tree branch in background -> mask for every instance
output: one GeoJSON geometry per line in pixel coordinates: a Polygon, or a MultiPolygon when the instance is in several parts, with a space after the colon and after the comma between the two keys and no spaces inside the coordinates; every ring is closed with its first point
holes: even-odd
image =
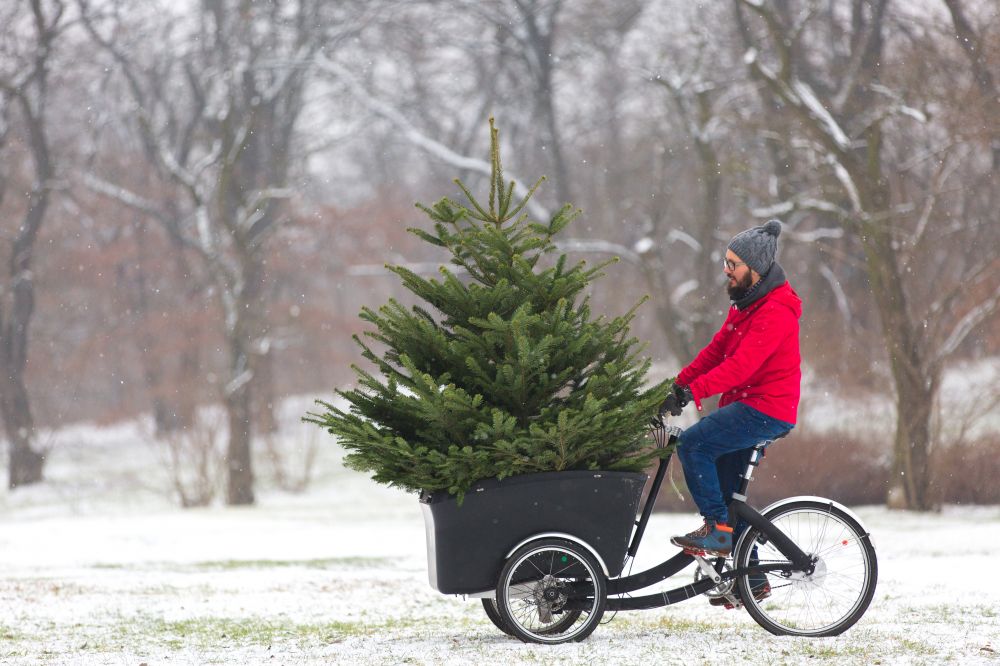
{"type": "MultiPolygon", "coordinates": [[[[320,53],[317,60],[319,67],[347,85],[356,99],[372,112],[389,121],[400,131],[407,140],[446,164],[462,169],[489,176],[491,172],[491,166],[484,160],[459,154],[439,141],[427,136],[410,123],[400,111],[391,105],[378,99],[362,86],[348,69],[320,53]]],[[[551,218],[551,211],[533,199],[529,199],[528,208],[536,219],[545,220],[551,218]]],[[[524,197],[528,191],[523,180],[513,176],[515,187],[514,192],[517,197],[524,197]]]]}

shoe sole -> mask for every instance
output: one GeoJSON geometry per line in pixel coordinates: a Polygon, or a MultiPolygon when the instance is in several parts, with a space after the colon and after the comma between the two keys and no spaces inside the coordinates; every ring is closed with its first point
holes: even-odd
{"type": "MultiPolygon", "coordinates": [[[[720,603],[714,603],[715,599],[710,599],[708,603],[714,607],[724,606],[726,610],[731,610],[737,607],[728,601],[727,600],[724,604],[720,603]]],[[[755,601],[759,602],[771,596],[771,592],[770,591],[760,596],[754,595],[755,601]]],[[[740,605],[742,606],[742,601],[740,605]]]]}
{"type": "Polygon", "coordinates": [[[710,556],[719,557],[728,557],[732,551],[727,550],[725,551],[717,550],[701,550],[680,546],[684,553],[690,555],[704,557],[710,556]]]}
{"type": "Polygon", "coordinates": [[[727,557],[731,554],[731,549],[727,550],[713,550],[692,548],[679,543],[675,539],[671,539],[670,543],[675,546],[681,548],[685,554],[704,557],[709,556],[727,557]]]}

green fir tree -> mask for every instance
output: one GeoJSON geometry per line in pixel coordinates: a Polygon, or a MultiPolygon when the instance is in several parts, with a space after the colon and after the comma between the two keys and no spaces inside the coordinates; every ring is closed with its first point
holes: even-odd
{"type": "Polygon", "coordinates": [[[613,260],[591,267],[582,261],[571,265],[565,254],[557,254],[553,239],[580,213],[567,204],[545,224],[533,223],[524,209],[541,180],[520,200],[513,199],[514,182],[504,180],[495,125],[490,118],[492,170],[488,200],[480,203],[460,180],[455,181],[468,201],[466,206],[445,198],[431,207],[417,205],[433,219],[433,231],[409,229],[420,238],[449,252],[456,271],[442,266],[439,279],[425,279],[401,266],[387,266],[427,307],[405,307],[393,299],[376,311],[364,307],[360,316],[376,328],[363,334],[384,352],[355,335],[364,357],[376,366],[381,378],[356,366],[358,389],[337,392],[351,405],[348,412],[322,401],[323,413],[309,413],[304,420],[320,424],[350,450],[344,462],[353,469],[372,473],[374,481],[410,490],[446,490],[461,496],[478,479],[565,470],[644,470],[662,451],[652,448],[646,434],[650,419],[669,384],[644,387],[650,360],[639,357],[639,342],[628,333],[637,306],[621,317],[593,316],[585,290],[613,260]]]}

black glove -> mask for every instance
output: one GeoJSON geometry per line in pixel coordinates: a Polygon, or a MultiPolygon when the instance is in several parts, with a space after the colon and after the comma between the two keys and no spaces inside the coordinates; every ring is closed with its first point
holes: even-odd
{"type": "Polygon", "coordinates": [[[693,399],[692,391],[686,386],[675,384],[671,393],[664,399],[659,408],[659,414],[662,415],[668,412],[673,416],[680,416],[684,407],[693,399]]]}

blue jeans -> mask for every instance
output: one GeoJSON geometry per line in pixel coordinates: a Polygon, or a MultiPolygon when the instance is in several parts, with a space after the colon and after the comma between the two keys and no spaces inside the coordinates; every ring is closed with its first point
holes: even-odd
{"type": "MultiPolygon", "coordinates": [[[[728,523],[728,505],[733,493],[738,490],[740,477],[746,468],[754,446],[761,441],[775,437],[792,429],[794,425],[769,416],[742,403],[736,402],[717,410],[681,433],[677,454],[681,461],[687,486],[702,516],[709,520],[728,523]]],[[[734,526],[734,539],[746,526],[738,524],[734,526]]]]}

